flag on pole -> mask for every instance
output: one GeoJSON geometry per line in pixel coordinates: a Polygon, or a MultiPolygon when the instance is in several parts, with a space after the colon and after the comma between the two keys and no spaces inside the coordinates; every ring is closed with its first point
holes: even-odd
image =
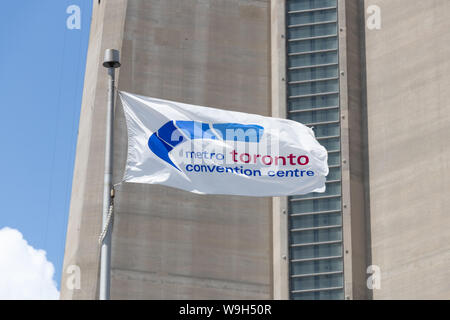
{"type": "Polygon", "coordinates": [[[306,194],[312,192],[324,192],[326,177],[329,171],[327,161],[328,156],[325,148],[318,143],[312,130],[297,122],[289,120],[199,106],[119,92],[126,118],[128,137],[128,149],[126,165],[123,181],[130,182],[164,185],[200,194],[222,194],[248,196],[281,196],[306,194]]]}

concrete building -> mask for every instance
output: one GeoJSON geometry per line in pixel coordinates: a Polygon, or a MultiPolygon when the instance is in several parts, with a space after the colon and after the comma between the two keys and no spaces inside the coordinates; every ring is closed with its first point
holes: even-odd
{"type": "MultiPolygon", "coordinates": [[[[450,2],[445,0],[158,0],[95,0],[94,5],[74,175],[61,293],[61,299],[94,299],[98,297],[99,252],[98,238],[101,228],[107,85],[106,71],[101,65],[104,49],[119,48],[122,62],[117,83],[118,89],[148,96],[219,108],[293,119],[313,127],[319,140],[328,149],[330,170],[326,193],[284,198],[250,198],[230,196],[201,196],[165,187],[152,185],[122,184],[116,189],[112,260],[111,297],[117,299],[450,299],[450,216],[446,210],[450,205],[450,142],[450,113],[446,104],[450,95],[449,44],[446,31],[450,25],[450,2]],[[72,275],[67,271],[72,264],[81,267],[81,288],[71,289],[65,285],[72,275]],[[379,289],[369,290],[367,284],[369,265],[375,281],[381,279],[379,289]]],[[[127,137],[123,113],[118,103],[115,127],[114,181],[119,182],[125,162],[127,137]]]]}

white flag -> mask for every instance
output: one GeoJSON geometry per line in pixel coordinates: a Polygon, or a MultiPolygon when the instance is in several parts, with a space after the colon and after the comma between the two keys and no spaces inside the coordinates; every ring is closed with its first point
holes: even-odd
{"type": "Polygon", "coordinates": [[[223,194],[249,196],[275,196],[298,195],[313,192],[324,192],[328,170],[326,149],[317,142],[311,129],[295,121],[192,105],[120,92],[120,96],[126,117],[128,136],[128,152],[126,166],[123,180],[129,182],[155,184],[160,184],[201,194],[223,194]]]}

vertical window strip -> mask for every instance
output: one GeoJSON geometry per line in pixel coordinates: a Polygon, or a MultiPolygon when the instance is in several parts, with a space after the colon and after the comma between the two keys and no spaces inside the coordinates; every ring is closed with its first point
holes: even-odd
{"type": "Polygon", "coordinates": [[[344,299],[343,285],[342,230],[340,149],[340,126],[338,46],[337,0],[286,0],[287,70],[287,94],[288,118],[313,128],[319,141],[329,152],[330,173],[327,179],[327,190],[324,194],[314,193],[289,198],[289,233],[290,255],[290,299],[318,300],[323,299],[344,299]]]}

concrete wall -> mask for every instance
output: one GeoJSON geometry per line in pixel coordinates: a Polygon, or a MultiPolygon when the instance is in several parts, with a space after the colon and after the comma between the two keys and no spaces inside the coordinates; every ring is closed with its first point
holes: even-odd
{"type": "Polygon", "coordinates": [[[370,249],[367,245],[367,236],[366,221],[369,210],[365,204],[365,157],[367,142],[364,127],[363,80],[363,57],[364,21],[362,16],[363,6],[361,1],[353,0],[338,0],[339,38],[340,97],[342,186],[342,202],[344,274],[345,299],[367,299],[366,277],[367,255],[370,249]]]}
{"type": "Polygon", "coordinates": [[[98,238],[101,231],[102,201],[106,113],[107,87],[107,74],[106,69],[102,67],[104,49],[121,47],[126,5],[127,0],[114,0],[105,5],[106,1],[102,1],[101,5],[94,1],[84,87],[73,179],[71,201],[61,285],[61,299],[94,299],[98,297],[97,289],[100,250],[99,252],[98,238]],[[81,284],[80,288],[75,290],[70,289],[78,276],[80,276],[81,284]],[[76,266],[80,268],[81,274],[77,274],[71,266],[76,266]]]}
{"type": "MultiPolygon", "coordinates": [[[[371,263],[381,268],[381,290],[373,290],[373,299],[450,298],[450,217],[448,210],[450,203],[450,153],[450,113],[447,106],[450,96],[450,25],[448,0],[339,0],[340,29],[341,102],[343,159],[343,205],[346,297],[365,298],[365,266],[371,263]],[[375,4],[381,8],[382,25],[380,30],[365,30],[365,46],[359,47],[364,36],[358,2],[366,7],[375,4]],[[364,88],[364,52],[366,60],[367,97],[364,88]]],[[[271,90],[283,93],[283,58],[282,41],[277,40],[283,29],[278,20],[282,12],[277,1],[237,0],[108,0],[94,5],[74,175],[61,293],[61,299],[96,299],[98,292],[99,247],[97,241],[101,230],[106,92],[107,75],[101,63],[105,48],[121,49],[123,65],[118,75],[118,86],[122,90],[155,97],[267,115],[283,115],[284,109],[281,94],[271,96],[271,90]],[[65,283],[72,279],[67,272],[72,264],[81,268],[81,289],[69,290],[65,283]]],[[[214,196],[200,196],[159,186],[124,184],[117,189],[113,243],[112,298],[197,299],[229,298],[244,299],[287,298],[287,268],[282,259],[285,243],[277,242],[285,231],[283,211],[285,199],[214,196]]],[[[119,104],[115,127],[115,182],[120,180],[125,160],[126,134],[123,115],[119,104]]]]}
{"type": "MultiPolygon", "coordinates": [[[[286,119],[287,115],[286,56],[286,10],[285,1],[275,0],[271,0],[271,26],[270,30],[271,36],[271,98],[272,112],[271,116],[286,119]]],[[[288,201],[287,197],[274,197],[272,202],[273,214],[272,222],[273,230],[273,298],[277,300],[284,300],[289,299],[289,276],[288,211],[288,201]]]]}
{"type": "Polygon", "coordinates": [[[381,8],[382,25],[380,30],[366,30],[368,132],[369,138],[371,230],[372,263],[381,267],[381,289],[373,292],[374,299],[450,299],[450,170],[450,114],[449,110],[450,88],[450,0],[365,0],[365,6],[376,5],[381,8]]]}
{"type": "MultiPolygon", "coordinates": [[[[62,298],[95,298],[97,293],[98,269],[98,251],[97,238],[100,232],[101,203],[102,198],[106,80],[106,72],[99,65],[105,47],[119,48],[122,55],[122,65],[118,79],[118,89],[148,96],[232,110],[270,115],[270,1],[244,0],[164,0],[108,0],[99,4],[94,0],[94,10],[76,161],[64,268],[74,263],[81,267],[81,290],[68,290],[64,285],[68,275],[63,277],[62,298]]],[[[266,299],[272,298],[272,198],[251,198],[224,196],[201,196],[165,187],[135,184],[124,184],[117,187],[113,240],[111,297],[117,299],[266,299]]],[[[119,106],[116,110],[115,136],[114,181],[120,181],[126,157],[126,129],[122,110],[119,106]]]]}

